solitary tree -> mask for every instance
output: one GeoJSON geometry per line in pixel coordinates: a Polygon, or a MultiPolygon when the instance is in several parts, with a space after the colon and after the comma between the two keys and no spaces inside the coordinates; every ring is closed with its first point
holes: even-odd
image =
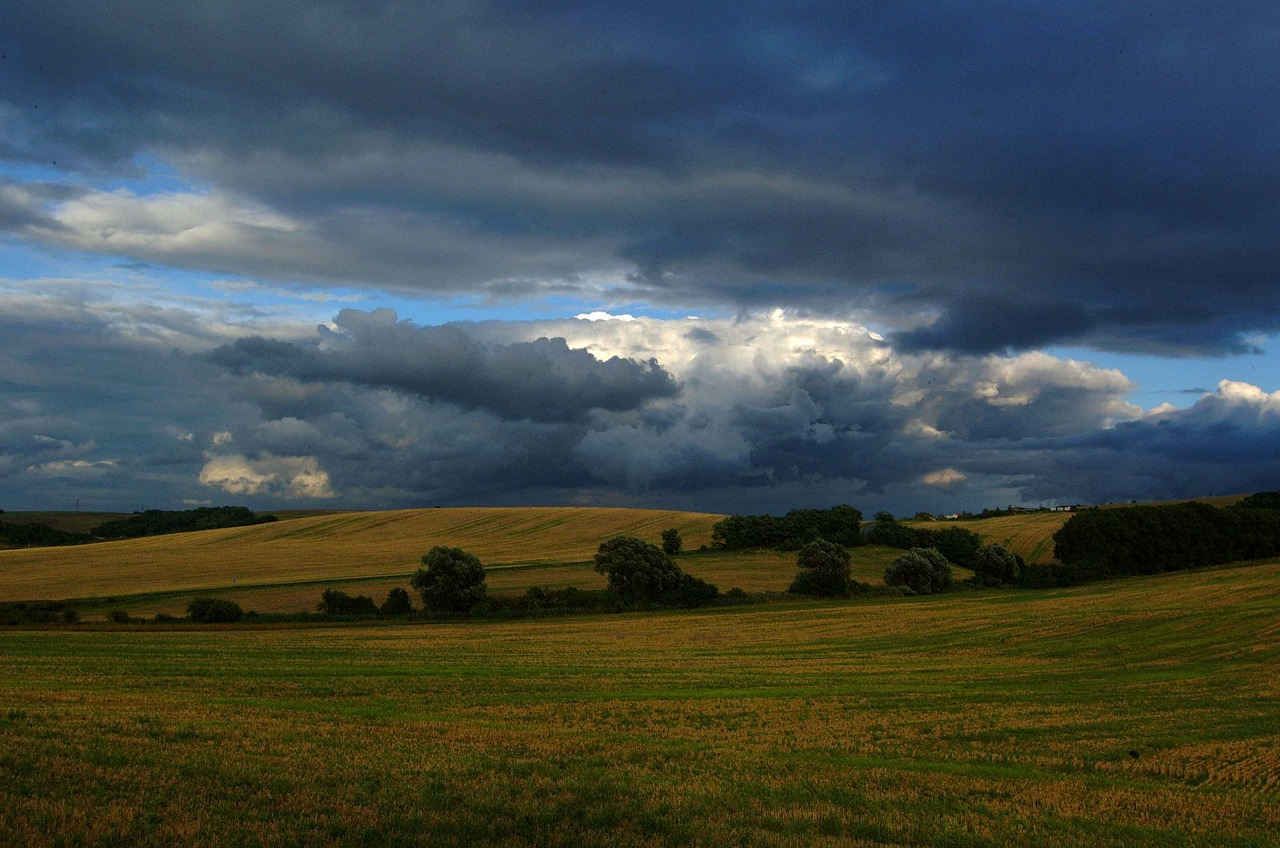
{"type": "Polygon", "coordinates": [[[1022,558],[999,545],[984,545],[978,549],[972,560],[972,566],[978,581],[991,586],[1016,583],[1024,565],[1022,558]]]}
{"type": "Polygon", "coordinates": [[[485,571],[478,558],[458,548],[435,546],[422,557],[424,568],[420,568],[411,578],[410,583],[421,595],[425,609],[433,611],[466,611],[486,599],[485,571]]]}
{"type": "Polygon", "coordinates": [[[662,531],[662,550],[669,555],[674,556],[681,552],[683,544],[681,536],[678,528],[669,528],[662,531]]]}
{"type": "Polygon", "coordinates": [[[850,553],[843,545],[819,539],[808,543],[801,547],[797,556],[798,574],[789,588],[791,593],[820,597],[846,597],[863,588],[861,584],[851,578],[850,553]]]}
{"type": "Polygon", "coordinates": [[[595,570],[607,577],[609,588],[627,600],[696,606],[714,600],[718,595],[717,587],[683,572],[665,551],[656,546],[633,537],[619,536],[602,543],[595,555],[595,570]]]}
{"type": "Polygon", "coordinates": [[[913,548],[906,553],[894,559],[885,572],[884,579],[886,584],[905,588],[916,594],[932,594],[951,588],[953,581],[953,577],[950,565],[942,554],[932,548],[913,548]]]}

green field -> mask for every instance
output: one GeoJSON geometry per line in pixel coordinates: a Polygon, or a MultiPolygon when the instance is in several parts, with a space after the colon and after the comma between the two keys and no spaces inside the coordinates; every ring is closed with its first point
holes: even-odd
{"type": "Polygon", "coordinates": [[[1280,562],[1053,591],[963,593],[940,598],[780,604],[699,611],[520,621],[340,627],[181,629],[111,627],[4,631],[0,642],[0,843],[7,845],[831,845],[1274,846],[1280,817],[1280,562]]]}

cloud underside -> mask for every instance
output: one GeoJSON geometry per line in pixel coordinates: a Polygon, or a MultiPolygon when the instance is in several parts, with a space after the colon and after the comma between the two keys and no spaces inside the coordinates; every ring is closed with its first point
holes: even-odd
{"type": "Polygon", "coordinates": [[[145,3],[112,2],[86,12],[63,0],[19,0],[6,9],[2,159],[43,168],[47,178],[15,177],[0,185],[0,230],[33,245],[252,278],[504,298],[568,295],[590,301],[804,309],[847,317],[874,315],[901,351],[982,354],[1062,343],[1181,356],[1249,350],[1252,335],[1280,330],[1275,268],[1280,267],[1277,104],[1280,80],[1273,71],[1280,10],[1260,3],[1226,3],[1152,11],[1058,3],[996,14],[985,4],[957,4],[924,16],[896,2],[827,7],[592,3],[530,13],[520,4],[223,3],[217,15],[198,5],[155,10],[145,3]],[[163,190],[120,188],[160,179],[163,190]]]}
{"type": "Polygon", "coordinates": [[[1140,410],[1123,400],[1133,386],[1121,373],[1034,352],[1010,357],[901,353],[855,323],[811,320],[783,313],[734,321],[580,320],[415,326],[386,311],[346,312],[308,336],[259,334],[225,344],[216,333],[192,335],[198,316],[150,313],[147,324],[88,305],[44,299],[0,309],[0,477],[15,506],[64,506],[76,498],[114,508],[140,508],[216,499],[266,506],[309,503],[351,506],[566,503],[660,505],[723,511],[779,510],[844,502],[872,508],[946,510],[1021,502],[1093,502],[1273,489],[1280,467],[1280,395],[1228,380],[1187,409],[1140,410]],[[474,388],[519,385],[491,398],[474,388]]]}

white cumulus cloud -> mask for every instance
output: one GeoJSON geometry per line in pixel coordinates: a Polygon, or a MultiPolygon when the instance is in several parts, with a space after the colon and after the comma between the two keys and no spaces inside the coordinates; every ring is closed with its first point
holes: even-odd
{"type": "Polygon", "coordinates": [[[331,498],[336,494],[331,487],[328,473],[321,467],[318,459],[313,456],[278,456],[264,454],[254,459],[241,455],[209,456],[199,475],[199,481],[206,486],[219,488],[227,493],[245,495],[272,494],[292,499],[331,498]]]}

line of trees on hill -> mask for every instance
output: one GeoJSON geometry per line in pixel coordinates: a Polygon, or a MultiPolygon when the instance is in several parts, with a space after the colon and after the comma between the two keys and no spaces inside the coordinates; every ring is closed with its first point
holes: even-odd
{"type": "Polygon", "coordinates": [[[86,533],[73,532],[55,528],[41,522],[0,523],[0,547],[45,547],[89,544],[96,541],[129,539],[184,532],[255,525],[277,521],[274,515],[259,515],[242,506],[220,506],[177,511],[147,510],[125,518],[101,523],[86,533]]]}
{"type": "Polygon", "coordinates": [[[244,506],[223,506],[219,507],[204,507],[181,511],[147,510],[123,519],[103,523],[91,531],[91,536],[108,540],[130,539],[183,532],[256,525],[278,521],[274,515],[257,515],[244,506]]]}
{"type": "Polygon", "coordinates": [[[797,550],[806,543],[821,539],[851,548],[862,544],[861,529],[862,513],[852,506],[840,505],[825,510],[813,509],[793,509],[781,517],[770,515],[732,515],[716,523],[712,530],[712,546],[725,550],[735,550],[757,548],[772,548],[780,550],[797,550]]]}
{"type": "Polygon", "coordinates": [[[1086,510],[1076,513],[1054,534],[1055,556],[1062,565],[1029,568],[1027,585],[1062,585],[1113,576],[1154,574],[1256,559],[1280,556],[1280,493],[1267,492],[1247,497],[1233,506],[1218,507],[1198,502],[1086,510]]]}
{"type": "Polygon", "coordinates": [[[30,522],[28,523],[0,523],[0,545],[8,547],[46,547],[86,544],[94,540],[88,534],[76,533],[51,527],[42,523],[30,522]]]}

